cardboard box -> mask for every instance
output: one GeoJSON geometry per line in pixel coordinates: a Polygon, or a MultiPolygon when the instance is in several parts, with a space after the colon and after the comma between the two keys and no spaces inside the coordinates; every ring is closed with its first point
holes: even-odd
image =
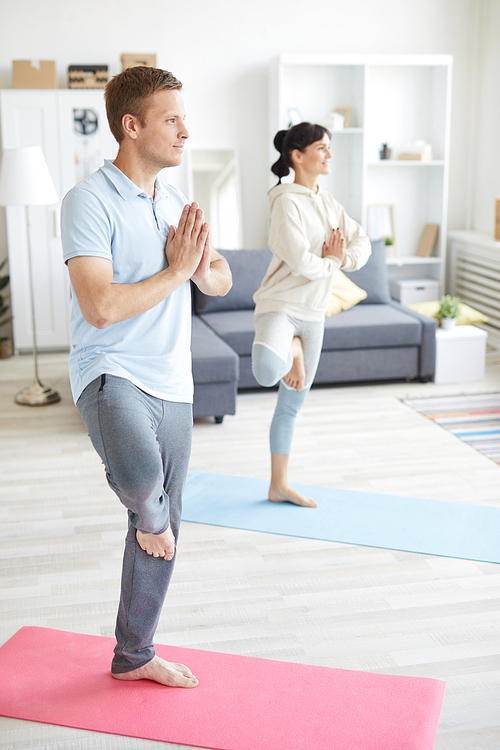
{"type": "Polygon", "coordinates": [[[157,67],[156,58],[156,54],[152,53],[136,54],[125,53],[121,55],[122,71],[130,67],[138,66],[157,67]]]}
{"type": "Polygon", "coordinates": [[[410,305],[428,301],[434,301],[439,299],[439,284],[437,280],[426,278],[421,279],[408,279],[390,280],[390,291],[393,298],[399,301],[404,305],[410,305]]]}
{"type": "Polygon", "coordinates": [[[56,71],[56,65],[55,61],[35,61],[15,60],[12,64],[12,84],[14,89],[57,89],[58,85],[56,71]]]}

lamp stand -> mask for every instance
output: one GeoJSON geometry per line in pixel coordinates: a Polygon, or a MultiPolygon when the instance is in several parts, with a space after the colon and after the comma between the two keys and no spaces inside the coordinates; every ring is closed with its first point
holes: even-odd
{"type": "Polygon", "coordinates": [[[28,261],[30,291],[33,339],[34,379],[31,385],[16,394],[15,398],[15,402],[22,405],[33,406],[41,406],[59,402],[61,397],[56,391],[49,387],[45,387],[39,380],[37,358],[36,329],[34,299],[33,280],[31,250],[29,210],[25,205],[25,212],[27,231],[28,261]]]}

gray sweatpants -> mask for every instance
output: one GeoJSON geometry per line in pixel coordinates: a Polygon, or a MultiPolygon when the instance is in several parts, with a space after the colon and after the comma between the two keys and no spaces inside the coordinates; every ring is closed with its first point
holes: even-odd
{"type": "Polygon", "coordinates": [[[154,655],[153,639],[174,567],[175,557],[170,561],[152,557],[142,550],[136,539],[136,530],[158,534],[170,527],[177,542],[181,517],[182,496],[186,480],[191,448],[192,422],[192,404],[166,401],[150,396],[125,379],[111,375],[102,375],[87,386],[77,401],[77,406],[90,438],[105,467],[107,481],[128,511],[129,523],[124,552],[120,599],[115,633],[117,642],[111,672],[120,673],[131,671],[149,662],[154,655]]]}

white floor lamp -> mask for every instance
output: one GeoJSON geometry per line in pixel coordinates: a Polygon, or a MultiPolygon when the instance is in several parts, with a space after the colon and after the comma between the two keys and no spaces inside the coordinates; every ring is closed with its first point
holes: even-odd
{"type": "Polygon", "coordinates": [[[29,212],[29,207],[36,205],[50,205],[58,202],[58,197],[41,148],[36,146],[4,150],[0,174],[0,205],[7,206],[24,206],[27,229],[28,263],[33,337],[34,382],[15,396],[15,401],[20,404],[32,406],[46,405],[58,402],[61,398],[56,391],[43,385],[39,380],[38,373],[35,314],[33,284],[29,212]]]}

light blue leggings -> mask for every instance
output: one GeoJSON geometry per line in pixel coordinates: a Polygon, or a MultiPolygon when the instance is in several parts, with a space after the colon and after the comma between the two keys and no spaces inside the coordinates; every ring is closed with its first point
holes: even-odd
{"type": "Polygon", "coordinates": [[[280,381],[277,403],[270,429],[270,448],[272,453],[288,455],[290,452],[296,418],[307,396],[315,376],[319,361],[324,333],[324,324],[320,322],[310,322],[298,320],[283,312],[259,314],[255,316],[255,336],[252,349],[252,371],[257,382],[264,387],[274,386],[280,381]],[[303,345],[306,376],[304,388],[299,392],[285,384],[282,378],[290,371],[293,361],[291,348],[294,336],[300,337],[303,345]]]}

